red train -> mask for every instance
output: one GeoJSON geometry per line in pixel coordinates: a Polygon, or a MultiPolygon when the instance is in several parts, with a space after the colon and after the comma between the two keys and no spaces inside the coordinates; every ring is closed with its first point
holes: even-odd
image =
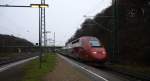
{"type": "Polygon", "coordinates": [[[103,63],[107,61],[108,57],[108,56],[105,49],[101,44],[99,40],[95,37],[89,36],[84,36],[79,38],[75,40],[74,40],[71,42],[67,43],[65,47],[64,48],[66,51],[64,54],[68,56],[72,57],[76,59],[79,59],[84,61],[93,62],[98,62],[103,63]]]}

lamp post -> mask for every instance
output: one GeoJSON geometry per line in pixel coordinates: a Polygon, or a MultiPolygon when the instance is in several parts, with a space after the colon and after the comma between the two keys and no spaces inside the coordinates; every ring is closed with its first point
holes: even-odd
{"type": "Polygon", "coordinates": [[[51,31],[45,31],[45,46],[47,46],[47,40],[48,42],[47,35],[49,33],[51,33],[51,31]]]}
{"type": "MultiPolygon", "coordinates": [[[[39,42],[40,54],[39,53],[40,66],[39,66],[41,69],[42,65],[42,20],[41,16],[42,18],[41,8],[47,8],[48,6],[48,4],[31,4],[30,6],[33,8],[39,8],[39,42]]],[[[45,32],[44,31],[44,33],[45,33],[45,32]]]]}
{"type": "Polygon", "coordinates": [[[54,53],[56,48],[56,47],[55,43],[56,45],[56,37],[55,32],[46,32],[48,33],[52,33],[53,35],[53,37],[46,40],[49,40],[49,44],[53,43],[52,44],[53,48],[52,49],[54,53]]]}

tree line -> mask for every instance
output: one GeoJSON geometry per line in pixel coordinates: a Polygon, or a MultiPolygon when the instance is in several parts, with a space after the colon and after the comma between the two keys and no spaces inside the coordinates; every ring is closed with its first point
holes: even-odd
{"type": "Polygon", "coordinates": [[[111,60],[115,60],[117,59],[116,63],[129,64],[141,64],[148,65],[150,64],[148,60],[150,59],[150,41],[149,33],[150,34],[150,10],[150,1],[148,0],[118,0],[117,19],[118,23],[117,24],[117,33],[118,39],[116,40],[118,44],[117,43],[119,50],[119,54],[116,54],[117,57],[114,57],[111,50],[113,33],[115,25],[114,20],[115,22],[114,15],[114,6],[113,2],[112,5],[96,15],[93,19],[88,18],[81,24],[81,28],[77,30],[76,31],[74,35],[67,41],[69,42],[82,36],[94,36],[98,38],[103,44],[105,48],[106,48],[111,60]]]}

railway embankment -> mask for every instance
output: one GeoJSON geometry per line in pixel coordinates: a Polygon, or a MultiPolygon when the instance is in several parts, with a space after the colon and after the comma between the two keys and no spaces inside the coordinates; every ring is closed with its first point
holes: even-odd
{"type": "Polygon", "coordinates": [[[106,66],[109,68],[107,69],[111,69],[113,71],[126,75],[137,79],[141,79],[143,81],[150,81],[150,75],[149,77],[150,73],[150,68],[148,66],[144,66],[132,65],[127,65],[115,64],[111,64],[106,66]]]}

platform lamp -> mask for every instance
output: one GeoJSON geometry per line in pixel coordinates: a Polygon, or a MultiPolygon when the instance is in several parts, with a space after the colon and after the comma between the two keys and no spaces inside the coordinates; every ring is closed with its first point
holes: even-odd
{"type": "Polygon", "coordinates": [[[41,20],[41,14],[42,16],[41,12],[41,8],[48,8],[48,4],[31,4],[29,5],[33,8],[39,8],[39,42],[40,54],[39,53],[40,66],[39,66],[41,69],[42,65],[42,33],[41,20]]]}

